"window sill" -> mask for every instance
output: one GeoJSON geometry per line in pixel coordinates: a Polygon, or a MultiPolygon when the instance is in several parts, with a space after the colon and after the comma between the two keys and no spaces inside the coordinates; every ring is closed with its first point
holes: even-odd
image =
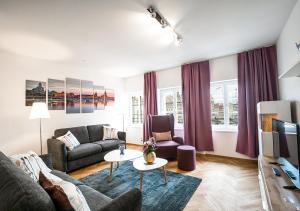
{"type": "Polygon", "coordinates": [[[215,132],[224,132],[233,133],[237,133],[238,131],[238,129],[236,128],[212,128],[212,131],[215,132]]]}

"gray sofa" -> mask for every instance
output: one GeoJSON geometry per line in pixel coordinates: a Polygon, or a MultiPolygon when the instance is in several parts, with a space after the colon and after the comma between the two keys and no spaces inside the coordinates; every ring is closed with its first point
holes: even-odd
{"type": "MultiPolygon", "coordinates": [[[[48,211],[56,211],[55,206],[46,191],[36,182],[29,176],[20,169],[15,166],[1,151],[0,154],[0,211],[41,211],[41,210],[48,211]]],[[[61,171],[53,170],[51,173],[59,177],[76,185],[82,192],[89,206],[92,211],[141,211],[142,196],[140,190],[135,188],[114,199],[112,199],[86,185],[81,182],[74,179],[61,171]]],[[[45,159],[41,156],[44,161],[49,168],[52,169],[51,163],[49,159],[45,159]]]]}
{"type": "Polygon", "coordinates": [[[53,138],[47,140],[48,149],[48,153],[52,155],[54,169],[56,169],[65,172],[69,172],[101,161],[104,160],[104,155],[110,151],[116,149],[118,149],[120,144],[126,144],[126,132],[118,132],[118,140],[103,140],[103,126],[109,126],[106,124],[101,125],[95,125],[76,127],[59,129],[55,130],[53,138]],[[65,144],[57,139],[56,138],[63,135],[69,131],[77,138],[81,145],[77,147],[71,151],[67,150],[65,144]]]}

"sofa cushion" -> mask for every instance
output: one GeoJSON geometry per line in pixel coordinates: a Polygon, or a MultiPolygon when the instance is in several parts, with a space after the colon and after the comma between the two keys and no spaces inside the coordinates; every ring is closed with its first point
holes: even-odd
{"type": "Polygon", "coordinates": [[[78,180],[77,180],[63,172],[55,170],[51,171],[50,173],[62,179],[63,180],[70,182],[77,186],[79,185],[83,185],[83,183],[78,180]]]}
{"type": "Polygon", "coordinates": [[[20,169],[16,167],[13,163],[5,160],[1,160],[0,163],[0,203],[0,210],[26,210],[30,211],[49,210],[55,210],[55,207],[51,199],[47,193],[43,189],[39,184],[34,181],[20,169]]]}
{"type": "Polygon", "coordinates": [[[117,140],[102,140],[100,141],[94,142],[94,144],[100,145],[102,147],[102,151],[108,151],[116,149],[118,149],[120,144],[125,144],[125,141],[117,140]]]}
{"type": "Polygon", "coordinates": [[[93,142],[98,141],[103,139],[103,125],[89,125],[91,126],[87,126],[88,134],[89,132],[89,138],[90,142],[93,142]]]}
{"type": "Polygon", "coordinates": [[[87,202],[91,210],[99,210],[108,204],[113,200],[103,194],[93,189],[88,186],[84,185],[79,185],[78,187],[81,191],[87,202]]]}
{"type": "Polygon", "coordinates": [[[85,143],[87,144],[82,144],[78,146],[72,150],[68,152],[67,159],[70,161],[75,160],[92,155],[98,153],[100,153],[102,151],[102,147],[99,145],[92,143],[85,143]]]}
{"type": "Polygon", "coordinates": [[[74,135],[81,144],[88,143],[89,143],[89,136],[88,132],[87,127],[83,126],[79,127],[77,127],[67,128],[59,129],[55,130],[54,135],[55,138],[59,137],[64,135],[69,131],[74,135]]]}

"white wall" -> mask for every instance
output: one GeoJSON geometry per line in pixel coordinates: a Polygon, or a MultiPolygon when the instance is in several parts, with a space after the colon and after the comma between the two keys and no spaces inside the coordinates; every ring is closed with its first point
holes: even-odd
{"type": "Polygon", "coordinates": [[[277,47],[278,65],[279,75],[287,71],[294,65],[298,62],[300,61],[300,54],[295,45],[296,42],[300,43],[300,1],[298,0],[292,12],[283,29],[277,42],[277,47]]]}
{"type": "Polygon", "coordinates": [[[0,106],[0,129],[1,133],[0,146],[0,150],[7,154],[11,154],[23,152],[27,150],[32,150],[39,152],[39,120],[29,120],[30,107],[25,106],[25,79],[46,81],[48,77],[56,79],[64,79],[67,77],[89,80],[93,81],[97,85],[102,85],[106,87],[115,89],[116,93],[116,101],[115,106],[107,107],[105,111],[96,111],[90,114],[65,114],[65,111],[50,111],[51,118],[43,120],[43,150],[46,151],[46,139],[52,136],[55,129],[66,127],[88,125],[88,124],[109,123],[119,128],[122,128],[122,116],[119,115],[124,108],[123,101],[123,79],[100,74],[96,70],[86,69],[79,69],[74,65],[69,65],[24,57],[0,51],[0,97],[1,101],[0,106]]]}
{"type": "MultiPolygon", "coordinates": [[[[300,53],[295,46],[295,42],[300,42],[300,1],[298,1],[295,6],[277,42],[278,71],[280,75],[285,72],[289,70],[295,64],[300,61],[300,53]]],[[[291,78],[285,78],[279,79],[279,86],[280,98],[284,100],[289,100],[293,101],[292,111],[293,113],[293,120],[300,123],[300,77],[293,77],[291,78]]]]}
{"type": "MultiPolygon", "coordinates": [[[[237,79],[237,55],[232,55],[224,57],[210,60],[211,81],[217,81],[224,80],[237,79]]],[[[231,131],[213,131],[213,136],[214,152],[209,152],[210,154],[214,154],[233,157],[244,158],[249,158],[241,154],[235,152],[237,137],[237,132],[231,131]]],[[[179,66],[173,68],[157,71],[157,83],[158,89],[172,87],[181,86],[181,67],[179,66]]],[[[139,92],[143,93],[143,75],[127,78],[125,80],[125,89],[126,93],[139,92]]],[[[142,127],[133,127],[127,126],[127,136],[129,142],[137,144],[141,144],[140,140],[142,139],[142,127]]],[[[183,130],[178,129],[174,131],[177,135],[183,136],[183,130]]]]}

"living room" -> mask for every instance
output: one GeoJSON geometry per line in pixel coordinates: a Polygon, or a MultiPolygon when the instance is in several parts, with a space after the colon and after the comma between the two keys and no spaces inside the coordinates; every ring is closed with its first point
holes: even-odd
{"type": "Polygon", "coordinates": [[[300,97],[300,0],[288,0],[244,1],[240,0],[208,1],[150,1],[146,0],[74,1],[0,0],[0,70],[1,106],[0,176],[3,180],[0,184],[0,210],[242,210],[297,210],[300,206],[298,156],[291,158],[294,153],[278,152],[277,146],[289,139],[290,133],[281,133],[280,126],[295,128],[296,139],[292,148],[299,149],[300,97]],[[285,169],[283,161],[288,163],[289,169],[285,169]],[[298,175],[291,176],[288,171],[298,175]],[[36,197],[38,192],[42,197],[36,197]]]}

